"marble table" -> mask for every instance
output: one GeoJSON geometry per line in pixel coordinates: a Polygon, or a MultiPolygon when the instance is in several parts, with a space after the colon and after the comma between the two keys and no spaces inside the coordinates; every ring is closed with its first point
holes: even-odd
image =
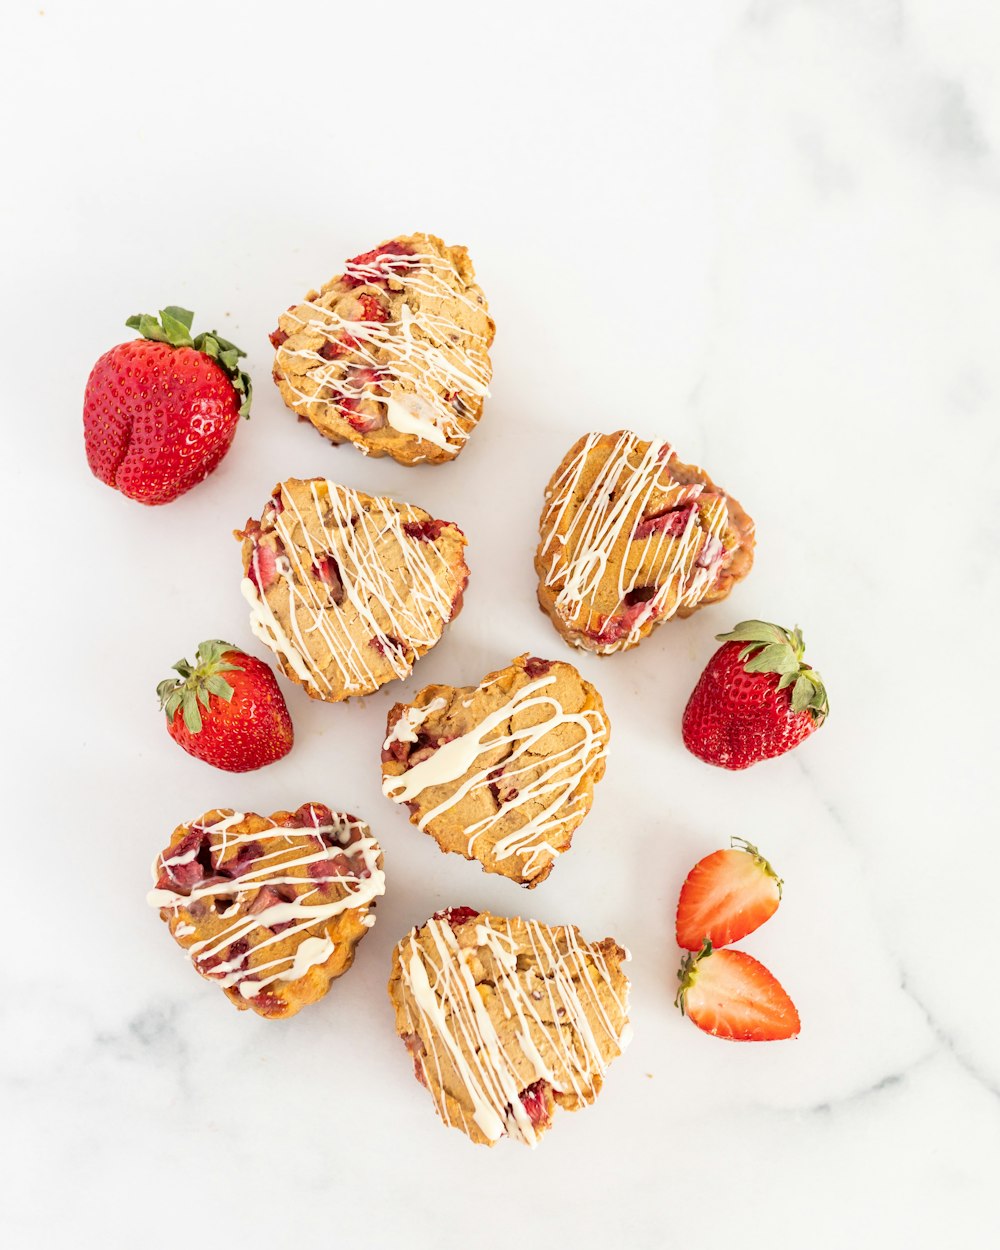
{"type": "Polygon", "coordinates": [[[4,979],[0,1060],[3,1241],[9,1247],[261,1246],[721,1248],[996,1247],[1000,1125],[1000,980],[994,943],[1000,856],[994,801],[997,749],[992,628],[1000,610],[997,575],[1000,360],[1000,15],[988,0],[742,0],[738,3],[262,5],[135,4],[39,0],[4,5],[4,350],[6,581],[4,979]],[[613,722],[612,754],[591,815],[552,878],[531,894],[436,850],[379,791],[378,746],[388,707],[430,681],[471,682],[520,651],[573,658],[535,606],[532,555],[543,483],[580,431],[626,427],[666,438],[740,497],[758,523],[757,567],[725,604],[663,627],[631,654],[577,662],[604,694],[613,722]],[[465,527],[473,575],[463,614],[412,677],[354,705],[315,705],[285,683],[298,743],[286,761],[253,775],[225,776],[169,743],[153,687],[204,636],[252,646],[231,530],[258,511],[278,477],[318,474],[417,502],[465,527]],[[437,907],[465,902],[613,935],[632,948],[634,1041],[591,1110],[561,1115],[540,1148],[477,1149],[439,1124],[394,1032],[385,987],[392,944],[437,907]],[[412,228],[468,243],[498,323],[493,390],[484,421],[457,464],[412,470],[329,446],[285,411],[271,382],[268,334],[279,311],[363,247],[412,228]],[[352,972],[320,1004],[281,1024],[239,1013],[189,969],[145,900],[150,862],[177,822],[220,804],[267,812],[311,798],[361,813],[384,842],[389,889],[352,972]],[[148,511],[89,477],[78,424],[84,378],[131,313],[174,301],[246,347],[258,390],[254,413],[219,472],[179,503],[148,511]],[[800,1039],[772,1045],[729,1045],[698,1033],[674,1008],[673,906],[687,868],[736,833],[760,842],[787,882],[779,914],[746,944],[791,990],[804,1020],[800,1039]],[[829,725],[794,754],[738,775],[707,768],[682,748],[679,713],[720,631],[750,615],[800,625],[832,695],[829,725]]]}

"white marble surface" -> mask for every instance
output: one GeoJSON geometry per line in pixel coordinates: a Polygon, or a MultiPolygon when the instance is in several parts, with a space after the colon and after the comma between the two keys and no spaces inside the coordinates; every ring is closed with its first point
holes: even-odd
{"type": "Polygon", "coordinates": [[[3,7],[3,318],[7,653],[0,1185],[7,1247],[296,1246],[657,1248],[996,1247],[1000,1101],[994,625],[997,615],[1000,190],[1000,17],[993,0],[758,0],[712,4],[174,4],[160,11],[136,4],[9,0],[3,7]],[[603,690],[615,725],[612,758],[591,816],[552,878],[530,895],[435,850],[378,791],[377,741],[390,702],[432,680],[471,681],[520,650],[565,654],[533,602],[532,549],[542,483],[579,431],[624,425],[667,437],[736,493],[758,520],[758,565],[725,605],[664,627],[630,655],[579,663],[603,690]],[[464,613],[410,681],[353,706],[318,706],[288,690],[299,741],[286,762],[241,779],[213,772],[169,743],[152,692],[173,661],[206,635],[251,644],[230,529],[258,510],[278,477],[322,473],[412,499],[467,528],[473,576],[464,613]],[[633,949],[635,1041],[590,1111],[561,1117],[539,1149],[478,1150],[439,1125],[394,1033],[384,987],[394,940],[437,907],[466,901],[615,935],[633,949]],[[286,414],[268,377],[275,314],[354,251],[413,227],[469,243],[498,322],[493,393],[484,422],[457,464],[410,471],[329,446],[286,414]],[[144,900],[149,862],[177,822],[221,803],[268,811],[309,798],[359,811],[384,839],[390,889],[354,969],[320,1005],[278,1025],[239,1013],[190,971],[144,900]],[[259,390],[254,415],[218,474],[172,507],[145,511],[99,485],[86,471],[79,425],[84,377],[132,311],[183,303],[248,348],[259,390]],[[779,915],[748,944],[794,993],[805,1026],[798,1042],[743,1048],[702,1036],[673,1010],[672,906],[687,867],[734,832],[759,840],[787,879],[779,915]],[[708,769],[682,749],[679,713],[719,630],[752,614],[801,625],[832,695],[830,724],[797,753],[739,776],[708,769]]]}

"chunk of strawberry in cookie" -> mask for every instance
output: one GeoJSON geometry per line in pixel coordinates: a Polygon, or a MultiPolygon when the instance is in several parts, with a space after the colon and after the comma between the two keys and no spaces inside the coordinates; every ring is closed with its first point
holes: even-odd
{"type": "Polygon", "coordinates": [[[434,913],[432,919],[449,924],[452,928],[456,928],[481,914],[478,910],[465,905],[447,908],[434,913]]]}
{"type": "Polygon", "coordinates": [[[624,597],[625,611],[602,620],[598,630],[588,631],[588,636],[600,645],[610,645],[629,635],[638,623],[657,618],[660,609],[648,606],[659,591],[659,587],[638,587],[626,593],[624,597]]]}
{"type": "Polygon", "coordinates": [[[524,663],[524,670],[527,676],[533,680],[545,675],[549,672],[552,666],[552,662],[533,656],[528,656],[524,663]]]}
{"type": "Polygon", "coordinates": [[[423,1066],[422,1059],[426,1052],[426,1048],[417,1033],[410,1033],[403,1036],[402,1040],[413,1061],[414,1076],[426,1088],[428,1084],[423,1066]]]}
{"type": "Polygon", "coordinates": [[[156,889],[167,889],[183,895],[216,872],[212,861],[209,839],[202,829],[194,829],[172,848],[168,858],[162,861],[162,870],[156,884],[156,889]]]}
{"type": "Polygon", "coordinates": [[[551,1086],[547,1081],[538,1080],[521,1092],[520,1101],[535,1130],[549,1127],[552,1113],[555,1104],[551,1086]]]}
{"type": "Polygon", "coordinates": [[[342,605],[344,598],[344,588],[337,560],[330,553],[317,558],[312,567],[313,575],[328,587],[330,599],[338,606],[342,605]]]}
{"type": "Polygon", "coordinates": [[[362,315],[359,319],[366,322],[382,324],[388,320],[390,314],[375,294],[366,292],[357,296],[362,307],[362,315]]]}
{"type": "Polygon", "coordinates": [[[426,521],[416,522],[404,522],[403,529],[408,536],[424,542],[431,542],[438,539],[443,528],[450,523],[433,518],[426,521]]]}
{"type": "Polygon", "coordinates": [[[683,505],[641,518],[635,529],[634,536],[638,539],[646,538],[656,534],[666,537],[679,537],[685,532],[697,513],[697,506],[691,502],[683,505]]]}
{"type": "Polygon", "coordinates": [[[398,276],[409,268],[407,262],[392,259],[398,257],[408,257],[413,255],[412,249],[393,240],[374,250],[360,254],[347,262],[342,280],[348,287],[380,284],[388,281],[390,276],[398,276]]]}
{"type": "MultiPolygon", "coordinates": [[[[312,828],[316,829],[330,827],[334,822],[333,816],[329,807],[323,804],[307,803],[302,805],[281,822],[282,827],[291,828],[312,828]]],[[[349,816],[344,819],[354,819],[349,816]]]]}
{"type": "Polygon", "coordinates": [[[257,543],[254,548],[247,574],[248,579],[253,583],[257,590],[258,594],[262,595],[273,585],[277,578],[277,553],[272,547],[264,543],[257,543]]]}

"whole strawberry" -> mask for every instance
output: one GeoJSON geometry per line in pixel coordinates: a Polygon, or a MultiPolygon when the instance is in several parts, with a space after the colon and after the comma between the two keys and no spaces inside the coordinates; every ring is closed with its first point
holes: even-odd
{"type": "Polygon", "coordinates": [[[168,503],[190,489],[215,469],[231,446],[239,416],[249,416],[252,383],[237,361],[246,354],[213,331],[191,338],[193,313],[173,305],[161,310],[159,320],[146,314],[130,317],[125,325],[139,331],[142,337],[112,348],[97,361],[87,381],[84,406],[84,432],[88,463],[94,475],[130,498],[149,505],[168,503]]]}
{"type": "Polygon", "coordinates": [[[202,642],[197,649],[195,666],[183,659],[173,666],[180,677],[163,680],[156,689],[166,715],[168,732],[188,753],[220,769],[233,772],[250,771],[279,760],[289,752],[293,743],[293,728],[285,701],[269,666],[220,640],[202,642]]]}
{"type": "Polygon", "coordinates": [[[682,725],[684,744],[704,762],[737,771],[791,750],[823,724],[829,711],[826,690],[818,673],[803,662],[804,642],[798,627],[792,631],[765,622],[754,620],[739,623],[731,632],[716,636],[725,644],[713,655],[694,690],[684,711],[682,725]]]}

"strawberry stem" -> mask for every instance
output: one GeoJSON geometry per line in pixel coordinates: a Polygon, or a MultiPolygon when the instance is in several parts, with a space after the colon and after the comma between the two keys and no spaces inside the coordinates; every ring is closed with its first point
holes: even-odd
{"type": "Polygon", "coordinates": [[[196,664],[192,665],[184,658],[172,666],[180,678],[168,678],[158,684],[157,694],[168,721],[172,723],[177,710],[181,709],[185,726],[190,733],[197,734],[202,730],[202,718],[199,703],[207,710],[210,706],[212,694],[228,702],[233,698],[234,688],[221,674],[227,671],[244,671],[241,667],[224,660],[224,656],[237,650],[232,644],[219,640],[201,642],[196,653],[196,664]]]}
{"type": "Polygon", "coordinates": [[[819,727],[828,714],[829,707],[827,692],[818,672],[803,661],[805,646],[801,630],[796,626],[793,631],[759,620],[749,620],[738,623],[732,631],[715,636],[720,641],[742,642],[746,644],[740,651],[740,658],[745,661],[744,668],[747,673],[774,673],[779,675],[778,691],[792,686],[791,707],[793,713],[808,712],[819,727]]]}
{"type": "Polygon", "coordinates": [[[772,877],[777,883],[779,899],[783,896],[783,880],[777,873],[769,861],[761,854],[756,846],[747,840],[733,834],[730,839],[731,848],[743,851],[751,855],[757,866],[761,868],[765,875],[772,877]]]}
{"type": "Polygon", "coordinates": [[[242,417],[249,418],[252,395],[252,381],[248,373],[240,369],[238,362],[246,353],[214,331],[204,332],[192,337],[191,332],[194,316],[192,312],[177,306],[168,306],[160,311],[159,318],[144,313],[130,316],[125,323],[128,328],[135,329],[146,339],[165,343],[174,348],[190,347],[206,355],[223,369],[237,393],[242,397],[239,413],[242,417]]]}

